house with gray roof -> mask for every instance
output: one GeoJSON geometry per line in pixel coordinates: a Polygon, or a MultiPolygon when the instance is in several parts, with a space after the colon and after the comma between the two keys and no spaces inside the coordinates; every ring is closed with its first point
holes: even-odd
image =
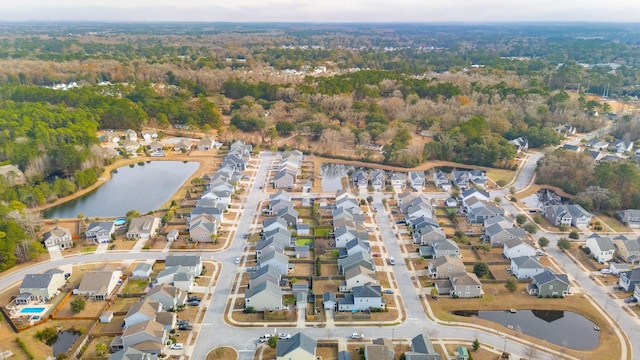
{"type": "Polygon", "coordinates": [[[131,326],[126,328],[121,336],[116,336],[110,346],[111,350],[115,351],[128,348],[133,347],[144,352],[160,354],[164,348],[164,345],[168,339],[168,332],[164,329],[163,325],[155,321],[149,320],[131,326]]]}
{"type": "Polygon", "coordinates": [[[406,353],[405,354],[405,359],[436,360],[440,360],[440,354],[436,352],[432,342],[430,338],[425,334],[420,334],[411,339],[411,351],[406,353]],[[418,357],[418,354],[423,356],[418,357]]]}
{"type": "Polygon", "coordinates": [[[448,279],[435,280],[435,287],[440,295],[447,295],[456,296],[462,298],[472,298],[481,297],[483,293],[481,282],[474,273],[463,272],[463,273],[454,274],[448,279]]]}
{"type": "Polygon", "coordinates": [[[395,359],[395,352],[394,345],[391,339],[381,338],[376,338],[378,339],[373,339],[371,344],[366,344],[364,348],[364,360],[391,360],[395,359]]]}
{"type": "Polygon", "coordinates": [[[288,240],[284,240],[283,238],[275,237],[270,237],[269,240],[263,240],[257,241],[255,246],[256,248],[256,260],[259,260],[261,256],[267,253],[272,252],[277,252],[284,253],[284,250],[288,243],[288,240]]]}
{"type": "Polygon", "coordinates": [[[595,233],[587,237],[585,246],[590,249],[590,253],[598,262],[603,263],[613,260],[616,248],[611,238],[607,237],[602,237],[595,233]]]}
{"type": "Polygon", "coordinates": [[[86,240],[98,243],[106,243],[111,240],[111,236],[115,231],[115,226],[113,222],[92,222],[87,229],[85,233],[86,240]]]}
{"type": "Polygon", "coordinates": [[[298,213],[293,207],[289,207],[287,208],[283,208],[277,212],[277,217],[283,219],[286,223],[288,227],[295,227],[298,221],[298,213]]]}
{"type": "Polygon", "coordinates": [[[369,179],[367,173],[361,170],[357,170],[359,171],[354,172],[352,176],[352,182],[354,186],[356,186],[361,189],[366,189],[368,186],[369,179]]]}
{"type": "Polygon", "coordinates": [[[289,208],[293,208],[294,204],[290,201],[283,199],[276,199],[270,201],[268,210],[268,214],[272,215],[276,215],[280,211],[283,209],[289,208]]]}
{"type": "Polygon", "coordinates": [[[515,257],[528,256],[535,256],[537,251],[535,247],[530,244],[519,238],[515,238],[505,242],[503,248],[503,254],[508,260],[515,257]]]}
{"type": "Polygon", "coordinates": [[[590,224],[592,215],[579,205],[577,204],[573,204],[569,205],[553,205],[545,207],[545,216],[553,225],[558,226],[562,225],[573,226],[579,228],[587,228],[590,224]]]}
{"type": "Polygon", "coordinates": [[[163,284],[159,286],[155,286],[147,292],[146,298],[151,299],[161,304],[163,309],[168,311],[175,310],[180,307],[185,305],[188,299],[187,292],[182,289],[167,284],[163,284]]]}
{"type": "Polygon", "coordinates": [[[277,172],[274,177],[274,188],[281,189],[285,188],[286,189],[291,189],[295,185],[296,179],[296,173],[285,168],[277,172]]]}
{"type": "Polygon", "coordinates": [[[122,274],[120,270],[108,269],[106,268],[102,270],[84,272],[82,279],[78,287],[72,291],[74,295],[83,295],[95,300],[96,301],[105,301],[113,292],[121,278],[122,274]]]}
{"type": "Polygon", "coordinates": [[[271,241],[276,240],[284,246],[289,246],[291,239],[292,233],[288,230],[280,228],[276,228],[276,229],[264,232],[263,235],[263,239],[266,241],[271,241]]]}
{"type": "Polygon", "coordinates": [[[370,270],[375,270],[375,265],[372,258],[370,253],[366,252],[359,252],[354,254],[338,260],[338,268],[340,274],[344,274],[350,269],[357,266],[362,266],[370,270]]]}
{"type": "Polygon", "coordinates": [[[368,284],[378,284],[376,276],[375,271],[370,269],[363,266],[356,266],[351,268],[345,272],[345,282],[339,286],[339,291],[344,292],[348,292],[352,291],[353,287],[360,286],[368,284]]]}
{"type": "Polygon", "coordinates": [[[565,296],[570,293],[570,283],[566,274],[557,274],[547,267],[543,272],[533,277],[533,282],[527,286],[527,291],[530,295],[542,297],[554,297],[565,296]]]}
{"type": "Polygon", "coordinates": [[[149,280],[152,270],[152,264],[144,263],[140,263],[138,264],[137,264],[132,273],[132,279],[141,280],[149,280]]]}
{"type": "MultiPolygon", "coordinates": [[[[426,180],[425,173],[422,171],[410,171],[412,172],[408,172],[407,176],[409,185],[414,189],[414,190],[419,191],[423,190],[425,185],[426,180]]],[[[445,177],[446,179],[446,174],[445,177]]]]}
{"type": "Polygon", "coordinates": [[[280,218],[274,217],[268,217],[270,218],[265,218],[263,221],[263,232],[267,232],[280,228],[284,230],[288,229],[287,228],[287,224],[285,220],[280,218]]]}
{"type": "Polygon", "coordinates": [[[316,360],[316,355],[317,341],[301,333],[297,333],[288,339],[278,340],[276,347],[276,360],[316,360]]]}
{"type": "Polygon", "coordinates": [[[163,305],[151,298],[145,296],[145,298],[133,304],[129,309],[126,314],[124,318],[124,322],[123,327],[126,328],[135,324],[150,320],[155,321],[156,318],[159,312],[163,311],[163,305]]]}
{"type": "Polygon", "coordinates": [[[370,173],[370,183],[372,187],[373,187],[375,191],[381,191],[385,185],[386,181],[386,175],[384,171],[379,169],[377,169],[370,173]]]}
{"type": "Polygon", "coordinates": [[[640,268],[635,268],[625,272],[621,272],[620,275],[619,285],[626,291],[634,292],[637,287],[640,286],[640,268]]]}
{"type": "Polygon", "coordinates": [[[406,188],[406,175],[402,173],[394,172],[390,177],[390,182],[392,187],[396,190],[401,190],[405,188],[406,188]]]}
{"type": "Polygon", "coordinates": [[[337,298],[335,293],[328,291],[323,294],[323,306],[324,310],[329,310],[334,311],[336,310],[337,298]]]}
{"type": "Polygon", "coordinates": [[[637,238],[633,239],[629,239],[624,236],[617,236],[612,239],[612,241],[616,249],[615,252],[615,257],[621,259],[627,263],[634,264],[640,261],[640,239],[637,238]]]}
{"type": "Polygon", "coordinates": [[[503,209],[495,204],[484,201],[482,201],[480,206],[475,207],[471,208],[467,210],[467,220],[469,223],[482,224],[487,219],[493,217],[500,216],[504,216],[504,209],[503,209]]]}
{"type": "Polygon", "coordinates": [[[356,238],[349,241],[344,248],[340,248],[340,257],[345,257],[354,254],[358,252],[370,252],[370,247],[369,242],[361,240],[356,238]]]}
{"type": "Polygon", "coordinates": [[[450,191],[452,186],[452,184],[449,178],[446,173],[439,171],[435,171],[433,174],[433,180],[435,185],[440,188],[444,191],[450,191]]]}
{"type": "Polygon", "coordinates": [[[540,274],[544,269],[544,268],[537,258],[532,256],[522,256],[520,257],[512,258],[511,261],[510,271],[512,275],[516,276],[517,279],[528,279],[532,278],[536,275],[540,274]]]}
{"type": "Polygon", "coordinates": [[[245,295],[245,308],[252,307],[258,311],[280,310],[283,308],[282,303],[282,291],[279,285],[268,281],[264,281],[251,288],[246,290],[245,295]]]}
{"type": "Polygon", "coordinates": [[[249,288],[253,288],[265,281],[271,282],[275,284],[280,284],[282,274],[275,266],[267,265],[256,269],[256,271],[250,274],[249,279],[249,288]]]}
{"type": "Polygon", "coordinates": [[[621,210],[616,213],[616,217],[624,224],[632,229],[636,229],[640,228],[640,210],[634,209],[629,209],[625,210],[621,210]]]}
{"type": "Polygon", "coordinates": [[[342,298],[338,298],[338,311],[366,311],[372,308],[385,308],[385,303],[382,297],[382,288],[378,285],[364,285],[362,286],[357,286],[352,288],[352,294],[347,294],[342,298]]]}
{"type": "Polygon", "coordinates": [[[634,145],[632,141],[628,140],[620,139],[616,139],[610,145],[611,150],[616,151],[614,152],[620,153],[631,152],[633,149],[634,145]]]}
{"type": "Polygon", "coordinates": [[[439,241],[445,240],[446,236],[441,228],[437,226],[431,225],[426,225],[417,229],[419,230],[414,229],[413,238],[414,236],[414,244],[424,245],[439,241]]]}
{"type": "Polygon", "coordinates": [[[70,230],[68,228],[56,226],[54,228],[46,232],[42,235],[42,239],[44,246],[48,249],[59,249],[61,250],[73,247],[74,245],[71,234],[70,230]]]}
{"type": "Polygon", "coordinates": [[[51,269],[44,273],[40,274],[29,274],[25,275],[19,288],[20,294],[29,294],[29,296],[24,296],[25,300],[27,303],[31,300],[43,300],[47,301],[53,298],[65,284],[66,280],[64,276],[64,272],[58,269],[51,269]]]}
{"type": "Polygon", "coordinates": [[[568,151],[572,151],[579,152],[581,151],[581,148],[577,145],[568,144],[564,144],[562,148],[568,151]]]}
{"type": "Polygon", "coordinates": [[[131,219],[129,227],[127,232],[126,237],[130,239],[136,239],[140,238],[144,239],[148,239],[157,234],[160,224],[160,218],[148,215],[150,216],[144,216],[138,217],[131,219]]]}
{"type": "Polygon", "coordinates": [[[288,273],[289,265],[289,260],[288,256],[287,256],[282,253],[273,251],[275,252],[270,252],[262,255],[258,261],[258,267],[263,267],[269,265],[274,267],[279,270],[282,275],[286,275],[288,273]]]}
{"type": "Polygon", "coordinates": [[[199,277],[201,275],[203,268],[202,260],[201,256],[197,255],[168,255],[165,259],[165,267],[182,266],[188,269],[189,272],[193,278],[199,277]]]}
{"type": "Polygon", "coordinates": [[[484,240],[490,242],[492,246],[497,247],[502,246],[511,240],[517,239],[522,240],[526,239],[526,231],[521,228],[516,228],[509,224],[506,228],[500,223],[496,223],[485,228],[484,240]]]}
{"type": "Polygon", "coordinates": [[[138,350],[132,347],[130,347],[121,350],[109,356],[108,360],[159,360],[158,355],[154,354],[146,353],[138,350]]]}

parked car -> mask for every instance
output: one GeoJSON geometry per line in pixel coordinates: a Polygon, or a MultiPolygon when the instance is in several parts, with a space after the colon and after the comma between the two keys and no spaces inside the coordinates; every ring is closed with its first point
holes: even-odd
{"type": "Polygon", "coordinates": [[[614,286],[613,289],[615,291],[623,291],[624,289],[623,287],[618,285],[619,286],[614,286]]]}
{"type": "Polygon", "coordinates": [[[188,324],[178,325],[178,330],[180,330],[185,331],[194,329],[193,328],[193,326],[188,324]]]}
{"type": "Polygon", "coordinates": [[[184,348],[184,345],[181,343],[175,343],[170,345],[170,349],[176,350],[180,350],[184,348]]]}
{"type": "Polygon", "coordinates": [[[352,332],[351,338],[354,339],[364,339],[364,334],[359,332],[354,332],[353,334],[352,332]]]}
{"type": "Polygon", "coordinates": [[[395,259],[393,257],[389,257],[388,261],[390,265],[395,265],[395,259]]]}
{"type": "Polygon", "coordinates": [[[241,259],[242,258],[239,257],[235,258],[234,262],[235,264],[239,264],[241,260],[241,259]]]}
{"type": "Polygon", "coordinates": [[[199,306],[200,302],[201,301],[189,301],[186,303],[190,306],[199,306]]]}
{"type": "Polygon", "coordinates": [[[406,223],[406,221],[404,220],[400,220],[396,222],[396,224],[403,225],[407,224],[406,223]]]}
{"type": "Polygon", "coordinates": [[[382,291],[384,294],[394,294],[394,291],[391,289],[386,289],[382,291]]]}
{"type": "Polygon", "coordinates": [[[186,300],[189,301],[201,301],[202,299],[198,296],[195,295],[190,297],[186,300]]]}
{"type": "Polygon", "coordinates": [[[257,270],[256,267],[249,267],[245,269],[247,270],[245,271],[250,272],[255,272],[257,270]]]}
{"type": "Polygon", "coordinates": [[[262,336],[259,339],[260,342],[263,343],[267,342],[272,336],[271,334],[266,334],[262,336]]]}
{"type": "Polygon", "coordinates": [[[291,338],[291,335],[288,333],[279,333],[278,336],[278,338],[282,340],[289,339],[291,338]]]}
{"type": "Polygon", "coordinates": [[[372,257],[381,257],[381,254],[379,253],[372,253],[372,257]]]}
{"type": "Polygon", "coordinates": [[[189,323],[189,321],[187,320],[178,320],[177,324],[180,325],[188,325],[189,323]]]}
{"type": "Polygon", "coordinates": [[[607,268],[603,268],[605,269],[601,269],[600,272],[603,274],[610,274],[612,273],[611,269],[607,268]]]}
{"type": "Polygon", "coordinates": [[[634,297],[629,297],[631,298],[627,298],[623,301],[626,303],[636,303],[639,301],[634,297]]]}

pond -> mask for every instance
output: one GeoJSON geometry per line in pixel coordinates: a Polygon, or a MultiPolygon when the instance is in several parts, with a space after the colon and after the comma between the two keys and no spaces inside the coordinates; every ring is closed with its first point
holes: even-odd
{"type": "Polygon", "coordinates": [[[576,313],[566,311],[546,310],[518,310],[515,314],[508,311],[454,311],[452,314],[461,316],[476,317],[498,323],[506,327],[523,333],[554,344],[576,350],[590,350],[596,348],[599,344],[599,332],[594,329],[595,323],[576,313]]]}
{"type": "Polygon", "coordinates": [[[95,190],[81,197],[43,211],[43,216],[50,219],[55,218],[76,218],[79,213],[83,213],[87,217],[112,217],[123,216],[128,210],[136,210],[142,214],[158,208],[177,191],[184,182],[197,170],[199,163],[195,162],[165,161],[154,161],[147,163],[143,162],[135,165],[125,166],[117,169],[110,180],[95,190]]]}
{"type": "Polygon", "coordinates": [[[323,191],[337,191],[342,189],[342,178],[347,177],[349,171],[353,171],[355,167],[347,165],[330,163],[323,163],[321,166],[321,172],[322,180],[321,185],[323,191]]]}
{"type": "Polygon", "coordinates": [[[53,356],[55,357],[59,355],[68,351],[72,347],[75,342],[80,336],[80,332],[76,331],[62,331],[55,336],[51,338],[47,341],[47,345],[51,346],[53,350],[53,356]]]}

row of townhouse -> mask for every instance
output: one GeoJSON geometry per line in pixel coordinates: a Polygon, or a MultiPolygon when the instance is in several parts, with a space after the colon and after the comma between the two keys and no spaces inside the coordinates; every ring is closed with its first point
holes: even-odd
{"type": "Polygon", "coordinates": [[[471,187],[486,188],[488,179],[486,172],[478,169],[472,170],[453,170],[450,175],[438,170],[433,173],[433,181],[435,185],[445,191],[450,191],[452,187],[456,187],[461,190],[466,190],[471,188],[471,187]]]}
{"type": "Polygon", "coordinates": [[[352,176],[352,181],[353,185],[363,190],[367,189],[371,185],[375,191],[381,191],[387,184],[391,185],[394,190],[404,190],[408,185],[413,189],[418,191],[424,188],[426,181],[426,177],[424,171],[414,171],[406,173],[396,172],[392,172],[389,176],[384,170],[376,169],[368,173],[364,170],[357,170],[352,176]]]}
{"type": "Polygon", "coordinates": [[[281,160],[278,165],[278,169],[274,177],[273,184],[275,189],[293,189],[301,173],[301,167],[305,157],[303,153],[298,150],[283,151],[281,160]]]}

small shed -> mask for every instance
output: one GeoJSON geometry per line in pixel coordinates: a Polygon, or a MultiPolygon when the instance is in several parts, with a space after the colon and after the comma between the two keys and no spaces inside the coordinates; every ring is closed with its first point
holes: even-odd
{"type": "Polygon", "coordinates": [[[470,357],[467,348],[463,346],[460,346],[457,348],[458,358],[456,359],[461,360],[466,360],[470,359],[470,357]]]}
{"type": "Polygon", "coordinates": [[[309,246],[307,245],[303,245],[299,246],[295,246],[295,254],[296,258],[308,258],[309,256],[309,246]]]}
{"type": "Polygon", "coordinates": [[[309,236],[310,234],[310,226],[309,224],[299,223],[298,225],[297,223],[296,229],[298,236],[309,236]]]}
{"type": "Polygon", "coordinates": [[[113,311],[104,311],[99,318],[99,322],[102,323],[109,323],[113,318],[113,311]]]}
{"type": "Polygon", "coordinates": [[[179,237],[179,231],[176,229],[172,229],[172,230],[168,232],[167,237],[167,241],[174,241],[178,239],[179,237]]]}

